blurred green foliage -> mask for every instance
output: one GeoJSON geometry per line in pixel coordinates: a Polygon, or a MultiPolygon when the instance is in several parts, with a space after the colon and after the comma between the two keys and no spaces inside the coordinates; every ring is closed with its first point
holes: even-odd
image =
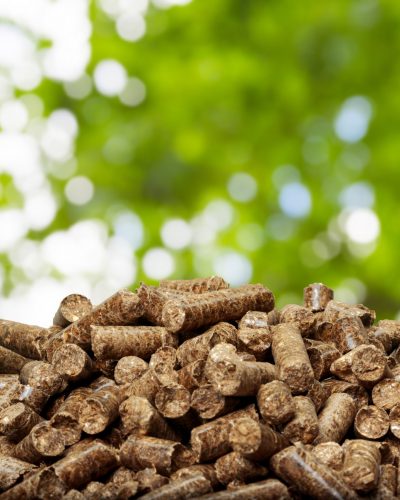
{"type": "MultiPolygon", "coordinates": [[[[145,101],[136,107],[127,107],[116,97],[105,97],[95,90],[81,101],[67,96],[62,84],[46,80],[35,92],[43,99],[47,112],[59,107],[69,108],[77,117],[80,129],[76,144],[77,174],[91,178],[96,190],[91,202],[81,207],[68,203],[64,196],[65,180],[51,179],[61,207],[52,225],[34,236],[38,238],[85,218],[98,218],[110,222],[115,211],[124,206],[141,216],[145,227],[145,244],[136,252],[139,260],[149,248],[163,246],[159,230],[168,218],[190,219],[214,199],[226,199],[234,206],[233,224],[219,232],[215,241],[174,251],[177,266],[173,277],[182,278],[214,272],[213,259],[224,250],[236,251],[248,258],[254,268],[251,281],[266,283],[282,301],[301,300],[302,287],[316,280],[352,293],[378,311],[379,317],[391,317],[399,311],[400,283],[396,282],[400,236],[399,211],[399,171],[400,69],[396,59],[400,48],[400,4],[392,0],[339,0],[332,2],[273,0],[194,0],[187,5],[163,10],[150,6],[146,16],[146,35],[134,44],[119,38],[113,21],[93,2],[90,13],[93,25],[90,75],[102,59],[115,59],[125,67],[128,73],[144,82],[147,91],[145,101]],[[340,195],[347,186],[360,182],[368,183],[375,196],[374,210],[380,220],[380,234],[374,243],[356,245],[339,224],[341,212],[340,195]],[[294,165],[299,173],[298,180],[310,190],[312,202],[310,214],[294,219],[281,214],[279,179],[276,172],[283,165],[294,165]],[[362,96],[372,105],[372,116],[366,135],[353,142],[340,139],[333,126],[344,102],[352,96],[362,96]],[[257,181],[257,195],[247,203],[231,199],[227,187],[231,175],[245,171],[257,181]],[[256,230],[259,243],[250,248],[242,238],[253,238],[256,230]]],[[[149,281],[139,264],[137,279],[149,281]]]]}

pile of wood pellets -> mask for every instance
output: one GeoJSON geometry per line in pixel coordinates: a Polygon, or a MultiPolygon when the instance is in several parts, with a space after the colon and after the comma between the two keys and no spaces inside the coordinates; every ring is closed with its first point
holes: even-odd
{"type": "Polygon", "coordinates": [[[375,312],[362,305],[351,305],[335,301],[333,290],[318,282],[304,288],[304,305],[289,304],[277,311],[272,292],[260,283],[231,288],[221,277],[162,281],[158,287],[141,285],[135,293],[122,289],[96,307],[83,295],[73,294],[63,299],[49,329],[1,319],[0,323],[0,499],[149,499],[305,499],[390,499],[400,495],[400,321],[376,319],[375,312]]]}

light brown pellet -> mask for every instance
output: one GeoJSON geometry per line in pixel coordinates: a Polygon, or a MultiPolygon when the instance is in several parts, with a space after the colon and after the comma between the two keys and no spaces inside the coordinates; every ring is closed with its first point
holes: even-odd
{"type": "Polygon", "coordinates": [[[372,390],[372,400],[375,405],[385,410],[391,410],[395,405],[400,403],[400,381],[395,380],[391,379],[383,379],[374,386],[372,390]]]}
{"type": "Polygon", "coordinates": [[[352,370],[361,386],[362,385],[368,388],[372,388],[377,382],[386,377],[390,378],[390,371],[387,363],[387,359],[384,353],[374,346],[370,345],[364,345],[366,346],[361,346],[354,350],[354,354],[352,360],[352,370]]]}
{"type": "Polygon", "coordinates": [[[158,489],[152,491],[141,497],[143,500],[162,500],[166,499],[171,500],[185,500],[191,498],[198,498],[212,490],[209,480],[201,474],[197,474],[192,476],[172,481],[158,489]]]}
{"type": "Polygon", "coordinates": [[[318,417],[319,433],[314,443],[331,442],[341,443],[354,420],[356,413],[356,406],[352,397],[347,394],[341,393],[335,393],[330,395],[324,407],[318,417]]]}
{"type": "Polygon", "coordinates": [[[22,403],[17,403],[9,406],[2,410],[0,414],[0,433],[6,435],[12,440],[19,441],[23,439],[31,430],[34,426],[44,420],[40,415],[30,408],[22,403]]]}
{"type": "Polygon", "coordinates": [[[21,369],[19,378],[22,384],[30,385],[30,386],[39,390],[50,396],[55,394],[63,387],[64,381],[63,377],[58,373],[55,370],[53,366],[46,362],[40,361],[32,361],[28,363],[21,369]]]}
{"type": "Polygon", "coordinates": [[[271,323],[269,316],[272,311],[268,313],[260,311],[248,311],[240,320],[238,324],[239,329],[244,329],[251,328],[253,329],[266,328],[276,323],[271,323]]]}
{"type": "Polygon", "coordinates": [[[63,328],[76,321],[81,319],[82,317],[91,312],[93,307],[90,300],[86,297],[82,295],[78,294],[70,294],[62,300],[53,320],[53,324],[60,326],[63,328]]]}
{"type": "Polygon", "coordinates": [[[291,323],[295,325],[299,330],[302,336],[308,335],[313,329],[315,321],[315,316],[310,310],[305,307],[294,304],[287,304],[280,312],[280,323],[291,323]]]}
{"type": "Polygon", "coordinates": [[[385,410],[373,405],[369,405],[359,409],[355,418],[354,425],[355,432],[358,437],[366,439],[379,439],[386,435],[389,430],[390,422],[389,417],[385,410]]]}
{"type": "Polygon", "coordinates": [[[24,365],[31,360],[9,349],[0,346],[0,373],[5,374],[18,374],[24,365]]]}
{"type": "Polygon", "coordinates": [[[198,360],[190,363],[186,365],[177,372],[178,376],[178,383],[184,386],[190,391],[192,391],[197,388],[206,383],[204,372],[206,361],[204,360],[198,360]]]}
{"type": "Polygon", "coordinates": [[[201,294],[194,300],[183,298],[170,300],[165,303],[162,313],[162,320],[165,327],[172,332],[177,332],[185,330],[190,330],[221,321],[228,321],[240,319],[248,310],[257,310],[267,312],[273,309],[274,305],[274,297],[271,291],[261,285],[244,285],[240,287],[201,294]]]}
{"type": "Polygon", "coordinates": [[[309,357],[310,362],[314,372],[314,377],[318,380],[320,380],[328,376],[329,376],[331,364],[340,357],[340,352],[332,345],[322,342],[316,342],[307,347],[307,353],[309,357]]]}
{"type": "Polygon", "coordinates": [[[392,433],[396,438],[400,439],[400,403],[397,404],[391,408],[389,415],[390,427],[390,429],[392,433]]]}
{"type": "Polygon", "coordinates": [[[149,368],[148,363],[142,359],[136,356],[125,356],[118,361],[114,371],[114,378],[117,384],[121,385],[131,383],[135,380],[139,379],[149,368]]]}
{"type": "Polygon", "coordinates": [[[306,396],[310,398],[313,403],[317,413],[323,408],[330,395],[330,391],[317,380],[314,380],[314,382],[308,391],[307,390],[306,396]]]}
{"type": "Polygon", "coordinates": [[[35,473],[31,473],[26,479],[12,487],[1,495],[1,500],[41,499],[55,500],[62,497],[66,490],[66,487],[64,483],[56,474],[53,467],[47,467],[35,473]]]}
{"type": "Polygon", "coordinates": [[[330,379],[322,381],[322,386],[328,389],[330,394],[335,393],[345,393],[351,396],[356,404],[356,408],[358,409],[368,404],[369,399],[368,394],[365,388],[357,384],[352,384],[348,382],[338,380],[330,379]]]}
{"type": "Polygon", "coordinates": [[[0,320],[0,345],[27,358],[38,360],[42,358],[37,346],[37,342],[41,337],[45,337],[47,333],[45,328],[6,320],[0,320]]]}
{"type": "Polygon", "coordinates": [[[51,427],[51,425],[46,421],[37,424],[32,428],[28,435],[23,438],[17,445],[14,452],[16,458],[35,464],[39,464],[46,457],[55,457],[61,455],[65,448],[62,440],[59,431],[51,427]]]}
{"type": "Polygon", "coordinates": [[[314,373],[302,338],[300,332],[297,327],[291,324],[284,324],[273,327],[272,348],[272,354],[275,361],[277,372],[277,378],[287,384],[294,393],[301,393],[307,391],[314,381],[314,373]]]}
{"type": "Polygon", "coordinates": [[[18,481],[26,474],[31,471],[35,469],[35,465],[18,459],[13,457],[0,455],[0,493],[5,490],[6,490],[12,486],[18,481]]]}
{"type": "Polygon", "coordinates": [[[375,311],[368,309],[366,306],[358,304],[356,305],[350,305],[342,302],[331,300],[326,306],[324,312],[324,318],[326,321],[333,322],[337,321],[343,318],[350,318],[355,317],[360,319],[364,325],[368,327],[372,325],[376,317],[375,311]]]}
{"type": "Polygon", "coordinates": [[[257,402],[260,413],[264,420],[274,425],[279,425],[287,422],[295,415],[295,405],[288,385],[283,382],[275,380],[265,384],[261,385],[257,394],[257,402]]]}
{"type": "Polygon", "coordinates": [[[161,386],[155,397],[155,406],[164,417],[175,419],[182,417],[188,413],[190,409],[191,394],[185,387],[177,384],[173,384],[175,385],[161,386]]]}
{"type": "Polygon", "coordinates": [[[293,397],[295,408],[295,412],[294,416],[285,426],[282,431],[283,436],[293,443],[300,441],[305,444],[312,443],[317,436],[319,431],[319,423],[315,408],[312,402],[308,397],[300,396],[293,397]]]}
{"type": "Polygon", "coordinates": [[[187,280],[161,280],[159,284],[161,289],[168,289],[175,290],[180,292],[193,293],[198,294],[207,292],[220,290],[229,288],[229,284],[221,277],[217,276],[212,276],[207,278],[199,278],[187,280]]]}
{"type": "Polygon", "coordinates": [[[267,475],[267,468],[252,461],[244,457],[239,453],[234,451],[221,457],[216,460],[215,465],[216,474],[219,482],[225,485],[234,480],[245,481],[250,481],[258,479],[261,479],[267,475]]]}
{"type": "Polygon", "coordinates": [[[195,464],[190,466],[179,469],[176,472],[172,473],[170,478],[172,482],[173,481],[195,476],[199,474],[203,475],[210,483],[213,488],[217,488],[221,485],[216,475],[215,469],[214,465],[210,464],[195,464]]]}
{"type": "Polygon", "coordinates": [[[356,439],[354,440],[349,440],[344,443],[344,450],[345,454],[342,475],[347,484],[357,492],[366,493],[377,487],[379,476],[379,469],[381,458],[379,449],[375,443],[365,440],[356,439]]]}
{"type": "Polygon", "coordinates": [[[313,283],[304,288],[304,306],[310,309],[314,312],[323,311],[329,302],[334,298],[334,291],[322,283],[313,283]]]}
{"type": "Polygon", "coordinates": [[[290,494],[287,487],[281,482],[275,479],[269,479],[252,483],[239,487],[234,490],[219,491],[202,497],[202,500],[242,500],[246,499],[259,500],[288,500],[293,498],[290,494]]]}
{"type": "Polygon", "coordinates": [[[255,356],[257,360],[261,361],[265,360],[266,357],[271,345],[272,335],[271,330],[268,326],[263,328],[240,328],[238,332],[238,338],[242,345],[247,351],[255,356]]]}
{"type": "Polygon", "coordinates": [[[210,419],[226,414],[235,409],[240,403],[240,399],[238,398],[230,397],[222,395],[212,384],[206,384],[194,390],[191,396],[191,406],[198,414],[201,418],[210,419]]]}
{"type": "Polygon", "coordinates": [[[311,452],[315,457],[318,461],[331,468],[337,471],[341,470],[343,465],[344,453],[342,447],[336,442],[324,442],[315,445],[312,449],[311,452]]]}
{"type": "Polygon", "coordinates": [[[95,364],[85,351],[75,344],[66,343],[59,347],[54,353],[52,359],[52,365],[56,371],[66,379],[66,380],[75,382],[86,379],[95,371],[95,364]]]}

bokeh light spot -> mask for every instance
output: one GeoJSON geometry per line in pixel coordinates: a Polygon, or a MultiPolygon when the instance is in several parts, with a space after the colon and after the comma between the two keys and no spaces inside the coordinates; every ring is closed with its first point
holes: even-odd
{"type": "Polygon", "coordinates": [[[161,237],[164,245],[172,249],[182,249],[186,247],[190,244],[192,236],[192,230],[190,225],[185,221],[181,219],[172,219],[165,222],[161,229],[161,237]]]}
{"type": "Polygon", "coordinates": [[[82,176],[78,176],[71,179],[67,184],[65,188],[65,194],[67,198],[72,204],[79,205],[83,205],[88,203],[92,198],[94,194],[94,187],[92,182],[86,177],[82,176]]]}
{"type": "Polygon", "coordinates": [[[175,268],[175,262],[173,257],[169,251],[163,248],[152,248],[144,255],[142,263],[144,272],[149,278],[157,280],[163,279],[168,277],[174,272],[175,268]]]}
{"type": "Polygon", "coordinates": [[[255,197],[257,193],[257,183],[253,176],[247,173],[239,172],[232,175],[228,182],[228,190],[231,197],[237,201],[244,203],[251,201],[255,197]]]}
{"type": "Polygon", "coordinates": [[[351,211],[347,216],[344,224],[344,228],[347,235],[354,243],[365,244],[372,243],[379,236],[380,230],[380,222],[375,212],[367,208],[362,208],[351,211]]]}
{"type": "Polygon", "coordinates": [[[126,70],[122,64],[115,60],[107,59],[98,63],[94,71],[94,80],[97,90],[102,94],[109,97],[115,96],[122,92],[127,82],[127,75],[126,70]]]}
{"type": "Polygon", "coordinates": [[[307,187],[303,184],[299,182],[293,182],[283,186],[279,196],[279,203],[283,212],[290,217],[297,218],[301,218],[305,217],[310,213],[311,207],[311,196],[307,187]]]}
{"type": "Polygon", "coordinates": [[[249,282],[252,276],[253,269],[250,260],[240,253],[232,251],[228,251],[222,253],[215,258],[213,266],[214,271],[217,275],[221,276],[233,286],[238,286],[249,282]]]}
{"type": "Polygon", "coordinates": [[[339,138],[346,142],[353,143],[359,141],[366,135],[371,117],[372,113],[372,106],[367,98],[360,96],[356,96],[350,98],[345,101],[334,122],[334,128],[336,133],[339,138]]]}

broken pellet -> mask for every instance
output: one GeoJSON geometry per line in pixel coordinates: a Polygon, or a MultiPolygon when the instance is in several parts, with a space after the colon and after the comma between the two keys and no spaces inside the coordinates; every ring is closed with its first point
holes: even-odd
{"type": "Polygon", "coordinates": [[[85,351],[75,344],[67,343],[59,347],[54,353],[52,359],[52,365],[57,372],[67,380],[75,382],[88,378],[95,370],[95,366],[92,360],[85,351]]]}
{"type": "Polygon", "coordinates": [[[357,497],[351,488],[344,483],[340,475],[335,471],[320,462],[309,452],[300,446],[291,446],[279,452],[271,458],[270,464],[276,475],[290,485],[294,487],[296,492],[320,500],[356,499],[357,497]]]}
{"type": "Polygon", "coordinates": [[[336,442],[341,443],[354,420],[356,413],[356,406],[352,397],[347,394],[341,393],[334,393],[329,396],[324,407],[318,417],[319,433],[315,441],[316,443],[329,442],[336,442]]]}
{"type": "Polygon", "coordinates": [[[334,291],[322,283],[313,283],[304,288],[304,306],[310,309],[314,312],[323,311],[331,300],[333,300],[334,296],[334,291]]]}
{"type": "Polygon", "coordinates": [[[123,429],[126,434],[131,434],[150,435],[175,441],[180,441],[180,436],[171,427],[158,411],[157,409],[153,407],[147,399],[133,396],[131,396],[122,403],[119,408],[119,412],[122,422],[123,429]]]}
{"type": "Polygon", "coordinates": [[[164,305],[162,313],[162,320],[166,328],[173,332],[194,329],[207,325],[221,321],[227,321],[239,319],[249,310],[257,310],[267,312],[273,309],[274,305],[274,297],[271,291],[261,285],[246,285],[236,288],[221,290],[200,294],[193,300],[183,297],[167,301],[164,305]]]}
{"type": "Polygon", "coordinates": [[[198,294],[207,292],[220,290],[229,288],[229,284],[221,277],[217,276],[212,276],[207,278],[199,278],[187,280],[161,280],[158,286],[162,289],[168,289],[175,290],[180,292],[193,293],[198,294]]]}
{"type": "Polygon", "coordinates": [[[312,448],[311,452],[317,460],[332,469],[339,471],[342,469],[343,463],[344,453],[342,447],[336,442],[324,442],[317,444],[312,448]]]}
{"type": "Polygon", "coordinates": [[[91,481],[95,480],[106,474],[116,468],[118,464],[117,457],[115,451],[100,440],[84,440],[71,447],[63,458],[53,464],[55,470],[58,477],[70,488],[80,488],[91,481]]]}
{"type": "Polygon", "coordinates": [[[58,430],[52,428],[49,422],[45,421],[37,424],[32,428],[28,435],[23,438],[17,445],[15,449],[15,457],[34,464],[38,464],[42,461],[44,457],[55,457],[60,455],[64,450],[64,445],[58,430]]]}
{"type": "Polygon", "coordinates": [[[115,368],[114,373],[114,378],[116,383],[120,385],[130,383],[138,379],[147,371],[149,367],[147,362],[140,358],[136,356],[125,356],[119,360],[115,368]]]}
{"type": "Polygon", "coordinates": [[[220,322],[210,328],[204,333],[187,340],[180,345],[177,350],[177,359],[182,367],[196,361],[202,360],[206,360],[211,349],[217,344],[223,342],[232,344],[238,346],[239,340],[238,342],[237,329],[232,325],[225,322],[220,322]]]}
{"type": "Polygon", "coordinates": [[[47,467],[31,474],[31,475],[5,492],[1,496],[2,500],[40,499],[46,500],[60,499],[66,491],[66,487],[64,483],[56,474],[53,467],[47,467]]]}
{"type": "Polygon", "coordinates": [[[201,497],[202,500],[242,500],[246,499],[259,500],[288,500],[293,498],[290,494],[287,487],[283,483],[276,479],[268,479],[261,481],[255,482],[239,487],[234,490],[226,490],[217,492],[201,497]]]}
{"type": "Polygon", "coordinates": [[[147,436],[141,436],[132,434],[127,439],[120,449],[120,454],[121,464],[134,470],[140,470],[149,467],[154,466],[160,474],[168,475],[173,471],[185,466],[192,465],[194,461],[190,450],[178,442],[164,439],[147,436]]]}
{"type": "Polygon", "coordinates": [[[285,426],[282,431],[283,436],[293,443],[300,441],[305,444],[312,443],[317,436],[319,431],[319,424],[315,408],[312,402],[308,397],[302,396],[297,396],[293,398],[295,408],[295,412],[294,416],[285,426]]]}
{"type": "Polygon", "coordinates": [[[192,476],[172,481],[156,490],[148,493],[141,497],[145,500],[162,500],[166,499],[171,500],[183,500],[191,498],[198,498],[212,490],[209,480],[201,474],[197,474],[192,476]]]}
{"type": "Polygon", "coordinates": [[[275,367],[269,363],[265,362],[258,362],[242,361],[237,354],[235,347],[230,344],[220,343],[211,350],[208,357],[205,369],[205,374],[207,378],[215,387],[220,393],[226,396],[248,396],[255,395],[261,385],[276,378],[275,367]]]}
{"type": "Polygon", "coordinates": [[[87,314],[90,313],[93,307],[90,300],[86,297],[82,295],[78,294],[70,294],[62,300],[53,320],[53,325],[58,325],[64,328],[70,324],[80,319],[87,314]]]}
{"type": "Polygon", "coordinates": [[[291,323],[295,325],[300,331],[302,336],[308,335],[312,330],[314,326],[315,320],[315,316],[310,310],[305,307],[294,304],[287,304],[280,312],[280,323],[291,323]]]}
{"type": "Polygon", "coordinates": [[[357,384],[353,384],[345,381],[336,380],[332,379],[322,380],[322,386],[328,389],[330,394],[335,393],[345,393],[350,395],[353,399],[356,405],[357,409],[368,404],[368,394],[365,388],[357,384]]]}
{"type": "Polygon", "coordinates": [[[0,433],[1,433],[16,441],[16,442],[22,440],[31,430],[34,426],[44,420],[41,416],[29,407],[20,402],[9,406],[0,412],[0,433]]]}
{"type": "Polygon", "coordinates": [[[95,391],[83,400],[80,409],[79,422],[84,432],[93,435],[101,432],[118,417],[118,408],[121,401],[121,395],[118,385],[117,387],[113,381],[108,385],[106,385],[95,391]]]}
{"type": "Polygon", "coordinates": [[[248,417],[244,417],[236,420],[232,423],[229,434],[229,442],[233,450],[238,452],[245,457],[251,460],[257,461],[266,460],[271,456],[289,445],[288,441],[283,435],[272,429],[269,425],[258,422],[248,417]]]}
{"type": "Polygon", "coordinates": [[[81,424],[79,423],[81,408],[83,403],[89,395],[91,395],[93,391],[87,387],[80,387],[71,392],[71,393],[52,416],[50,421],[52,426],[60,431],[64,444],[70,446],[79,441],[81,436],[81,424]]]}
{"type": "Polygon", "coordinates": [[[18,374],[24,365],[31,360],[9,349],[0,346],[0,373],[5,374],[18,374]]]}
{"type": "Polygon", "coordinates": [[[264,420],[274,425],[279,425],[288,422],[294,415],[295,411],[295,407],[289,386],[283,382],[275,380],[265,384],[261,385],[257,394],[257,402],[260,413],[264,420]]]}
{"type": "Polygon", "coordinates": [[[389,417],[384,410],[373,405],[361,407],[358,411],[355,418],[354,425],[355,432],[358,437],[366,439],[372,439],[372,440],[381,438],[386,435],[389,430],[390,422],[389,417]]]}
{"type": "Polygon", "coordinates": [[[32,361],[26,364],[25,364],[20,373],[20,379],[21,383],[29,385],[40,390],[49,396],[57,393],[62,387],[64,383],[63,377],[55,371],[54,367],[48,363],[43,361],[32,361]]]}
{"type": "Polygon", "coordinates": [[[206,361],[204,360],[198,360],[190,363],[181,368],[177,373],[178,375],[178,383],[182,385],[191,391],[205,384],[206,382],[204,372],[206,361]]]}
{"type": "MultiPolygon", "coordinates": [[[[346,381],[350,383],[357,384],[358,382],[357,378],[352,370],[353,357],[355,352],[357,348],[350,351],[333,361],[330,368],[330,372],[338,378],[342,380],[346,381]]],[[[371,345],[367,347],[372,347],[371,345]]]]}
{"type": "Polygon", "coordinates": [[[306,348],[312,368],[314,372],[314,377],[318,380],[322,379],[329,375],[332,363],[340,357],[340,352],[332,345],[322,342],[315,342],[306,348]]]}
{"type": "Polygon", "coordinates": [[[21,478],[27,473],[33,470],[36,467],[32,464],[13,457],[0,455],[0,492],[6,490],[12,486],[21,478]]]}
{"type": "Polygon", "coordinates": [[[385,410],[391,410],[395,405],[400,403],[400,381],[385,378],[377,383],[372,390],[372,400],[375,405],[385,410]]]}
{"type": "Polygon", "coordinates": [[[191,447],[195,454],[198,462],[206,462],[217,458],[231,451],[231,447],[229,441],[229,433],[231,424],[235,422],[238,418],[245,417],[250,417],[258,422],[258,415],[253,404],[244,409],[236,411],[227,415],[223,416],[192,429],[190,441],[191,447]]]}
{"type": "Polygon", "coordinates": [[[138,318],[142,315],[142,305],[138,296],[128,290],[120,290],[95,308],[80,319],[66,327],[62,332],[62,338],[64,342],[71,343],[75,343],[85,350],[89,349],[91,345],[91,325],[101,326],[124,325],[130,325],[135,323],[138,318]]]}
{"type": "Polygon", "coordinates": [[[269,327],[262,328],[240,328],[238,332],[238,339],[248,352],[254,355],[256,359],[261,361],[265,359],[268,351],[271,345],[272,335],[271,331],[269,327]]]}
{"type": "Polygon", "coordinates": [[[259,311],[248,311],[240,320],[238,324],[239,329],[246,329],[250,328],[252,329],[267,328],[272,325],[268,316],[270,313],[263,312],[259,311]]]}
{"type": "Polygon", "coordinates": [[[177,345],[177,337],[169,332],[164,327],[144,326],[92,326],[92,347],[94,354],[97,359],[120,359],[126,356],[137,356],[149,361],[151,355],[160,347],[166,345],[173,347],[177,345]]]}
{"type": "Polygon", "coordinates": [[[379,477],[379,469],[381,458],[379,449],[374,442],[364,440],[356,439],[354,440],[348,440],[343,444],[345,454],[342,475],[347,484],[352,488],[358,492],[366,493],[372,490],[377,486],[379,477]]]}
{"type": "Polygon", "coordinates": [[[236,451],[234,451],[217,459],[215,463],[215,469],[217,477],[220,483],[225,485],[234,480],[245,481],[251,481],[257,479],[261,479],[267,475],[267,468],[246,458],[236,451]]]}
{"type": "Polygon", "coordinates": [[[233,410],[240,402],[239,398],[235,398],[222,395],[212,384],[206,384],[194,390],[191,396],[191,406],[198,414],[201,418],[208,419],[216,418],[233,410]]]}
{"type": "Polygon", "coordinates": [[[314,374],[301,334],[297,327],[291,324],[284,324],[273,327],[272,348],[272,354],[275,361],[278,379],[286,383],[294,393],[302,393],[309,389],[314,380],[314,374]]]}

